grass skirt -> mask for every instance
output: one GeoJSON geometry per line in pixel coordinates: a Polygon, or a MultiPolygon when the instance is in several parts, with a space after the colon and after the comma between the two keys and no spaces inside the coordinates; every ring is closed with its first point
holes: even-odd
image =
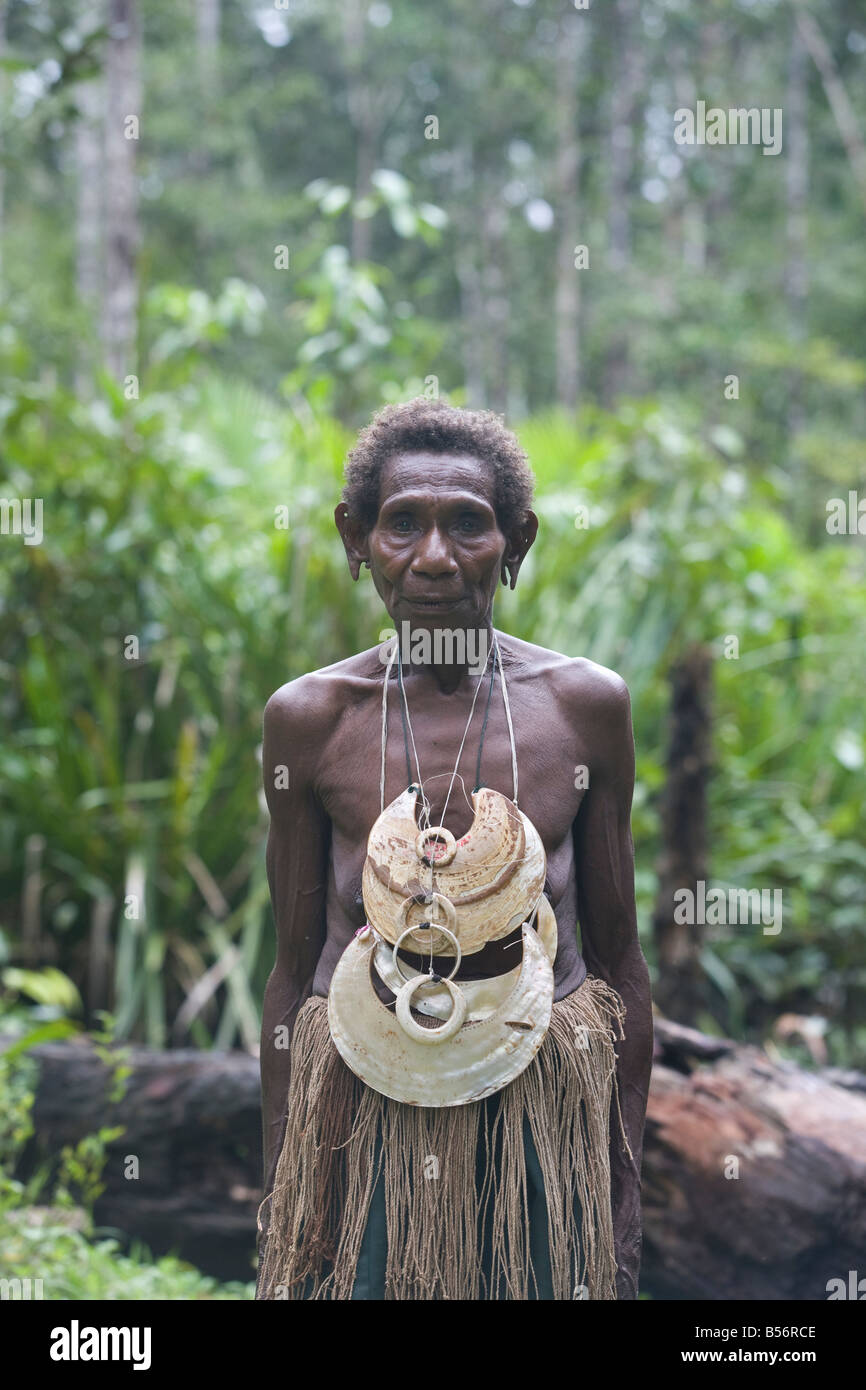
{"type": "Polygon", "coordinates": [[[609,1151],[612,1098],[626,1149],[616,1086],[614,1040],[623,1037],[624,1006],[616,990],[590,975],[575,992],[553,1005],[549,1032],[528,1069],[488,1100],[455,1107],[425,1108],[394,1102],[363,1084],[343,1061],[330,1039],[326,999],[312,996],[299,1011],[293,1035],[287,1124],[269,1207],[256,1298],[351,1300],[373,1197],[384,1186],[386,1249],[381,1297],[387,1300],[616,1299],[611,1205],[609,1151]],[[538,1249],[538,1229],[530,1231],[531,1187],[527,1167],[540,1171],[547,1225],[544,1288],[541,1292],[531,1251],[538,1249]]]}

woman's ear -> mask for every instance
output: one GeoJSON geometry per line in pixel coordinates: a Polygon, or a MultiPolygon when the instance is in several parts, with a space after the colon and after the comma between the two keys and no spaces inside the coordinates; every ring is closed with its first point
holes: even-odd
{"type": "Polygon", "coordinates": [[[518,574],[523,561],[536,538],[539,524],[537,516],[533,511],[527,511],[521,524],[513,528],[509,534],[507,547],[502,566],[502,583],[513,590],[516,585],[518,574]]]}
{"type": "Polygon", "coordinates": [[[369,568],[367,534],[357,520],[352,518],[345,503],[341,502],[335,509],[334,520],[343,542],[352,579],[358,581],[360,574],[360,568],[362,564],[369,568]]]}

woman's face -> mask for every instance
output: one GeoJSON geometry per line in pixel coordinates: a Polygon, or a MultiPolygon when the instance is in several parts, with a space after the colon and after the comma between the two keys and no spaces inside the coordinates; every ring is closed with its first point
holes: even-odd
{"type": "Polygon", "coordinates": [[[409,621],[412,627],[475,627],[488,624],[508,545],[494,509],[495,483],[491,467],[469,455],[432,453],[420,450],[397,454],[384,463],[380,481],[379,516],[368,537],[368,558],[374,584],[393,622],[409,621]]]}

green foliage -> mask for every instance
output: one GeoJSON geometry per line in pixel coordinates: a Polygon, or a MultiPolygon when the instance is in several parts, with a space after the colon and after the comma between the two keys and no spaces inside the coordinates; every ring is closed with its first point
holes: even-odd
{"type": "Polygon", "coordinates": [[[54,1192],[54,1200],[59,1208],[82,1208],[91,1218],[95,1204],[105,1187],[102,1177],[108,1154],[108,1146],[124,1134],[124,1127],[110,1127],[102,1127],[95,1133],[86,1136],[74,1145],[63,1146],[60,1156],[60,1164],[54,1192]]]}
{"type": "Polygon", "coordinates": [[[34,1095],[35,1066],[15,1065],[4,1054],[0,1059],[0,1097],[3,1103],[0,1113],[0,1209],[17,1204],[25,1190],[24,1185],[12,1177],[17,1162],[33,1132],[32,1111],[34,1095]]]}
{"type": "Polygon", "coordinates": [[[60,391],[49,400],[25,382],[6,395],[6,487],[46,498],[50,544],[12,547],[0,584],[0,625],[12,736],[0,748],[3,892],[17,896],[27,836],[40,835],[47,874],[40,921],[64,959],[80,958],[92,941],[95,905],[111,899],[115,938],[105,968],[114,974],[112,998],[87,998],[89,1010],[112,1004],[120,1038],[136,1033],[154,1044],[184,1040],[169,1028],[191,987],[230,947],[238,952],[219,1017],[205,998],[207,1025],[197,1013],[187,1019],[194,1040],[254,1045],[267,961],[263,933],[267,892],[261,856],[258,749],[263,702],[276,685],[354,637],[351,603],[345,603],[338,542],[320,550],[347,436],[336,427],[300,419],[214,379],[184,393],[148,393],[140,403],[112,396],[87,405],[60,391]],[[209,420],[206,434],[190,423],[203,410],[209,420]],[[212,875],[228,890],[208,890],[212,875]]]}
{"type": "MultiPolygon", "coordinates": [[[[0,1240],[4,1279],[28,1281],[32,1296],[52,1300],[252,1299],[255,1284],[219,1283],[173,1255],[157,1259],[138,1241],[124,1254],[117,1238],[93,1228],[93,1208],[104,1187],[102,1180],[108,1145],[123,1134],[123,1127],[104,1127],[73,1145],[63,1146],[55,1173],[42,1166],[25,1182],[13,1176],[34,1130],[32,1115],[38,1066],[30,1053],[38,1043],[66,1036],[73,1025],[64,1020],[29,1028],[11,993],[16,989],[38,1000],[71,998],[71,983],[64,978],[59,989],[57,970],[4,972],[4,994],[0,1004],[0,1021],[5,1035],[19,1027],[19,1037],[0,1053],[0,1240]]],[[[114,1023],[107,1014],[94,1038],[98,1054],[114,1068],[110,1101],[117,1101],[128,1069],[119,1059],[125,1050],[113,1048],[114,1023]]]]}
{"type": "MultiPolygon", "coordinates": [[[[299,369],[307,338],[311,283],[337,273],[324,260],[331,248],[349,248],[359,221],[369,232],[369,252],[355,268],[385,297],[387,315],[366,314],[369,337],[335,312],[333,357],[315,384],[339,416],[359,423],[380,397],[435,373],[449,392],[462,391],[475,356],[480,398],[515,415],[546,409],[555,398],[556,356],[552,327],[560,229],[569,202],[557,193],[563,150],[556,82],[565,24],[587,20],[574,74],[581,238],[591,249],[590,271],[581,275],[580,349],[584,399],[611,401],[625,393],[713,409],[727,372],[741,373],[741,399],[729,409],[751,443],[754,469],[789,469],[809,452],[838,469],[840,449],[863,432],[862,349],[866,294],[860,268],[862,198],[828,94],[810,57],[805,71],[807,305],[799,312],[791,297],[793,223],[786,174],[796,149],[798,117],[788,91],[796,7],[790,0],[721,0],[702,12],[664,0],[643,0],[633,23],[613,4],[580,15],[552,0],[517,5],[511,0],[361,10],[357,34],[339,0],[289,6],[222,6],[218,46],[204,61],[195,10],[154,0],[141,6],[144,129],[139,145],[142,299],[168,285],[193,289],[216,301],[232,279],[253,288],[267,306],[258,332],[211,339],[207,351],[229,374],[273,395],[299,369]],[[748,147],[683,147],[673,137],[675,109],[697,100],[784,108],[785,147],[777,160],[748,147]],[[619,213],[628,229],[624,264],[612,255],[613,222],[619,213]],[[625,187],[616,188],[611,164],[628,147],[625,187]],[[292,254],[289,268],[276,269],[273,250],[284,244],[292,254]],[[792,402],[803,415],[792,440],[792,402]]],[[[6,178],[3,269],[6,293],[38,356],[70,382],[95,355],[95,324],[75,294],[79,181],[76,148],[87,86],[105,62],[105,32],[89,6],[41,7],[15,0],[7,6],[6,96],[0,99],[6,178]]],[[[865,127],[862,26],[848,0],[833,0],[815,13],[860,131],[865,127]]],[[[140,341],[146,360],[154,340],[145,326],[140,341]]],[[[850,457],[844,476],[854,482],[858,461],[850,457]]]]}
{"type": "Polygon", "coordinates": [[[132,1073],[132,1067],[130,1063],[131,1048],[116,1045],[117,1026],[116,1019],[108,1011],[98,1010],[94,1014],[100,1025],[91,1029],[89,1036],[94,1051],[109,1071],[111,1079],[107,1097],[110,1104],[118,1104],[125,1096],[127,1079],[132,1073]]]}
{"type": "Polygon", "coordinates": [[[14,1176],[19,1161],[34,1131],[32,1116],[37,1067],[30,1053],[40,1043],[62,1040],[77,1030],[76,1023],[62,1015],[64,1007],[80,1008],[80,998],[71,980],[56,969],[28,970],[6,967],[0,974],[3,988],[0,994],[0,1029],[3,1035],[3,1045],[0,1051],[0,1212],[22,1200],[34,1200],[46,1183],[46,1173],[41,1169],[25,1185],[14,1176]],[[35,1006],[27,1000],[37,1001],[35,1006]]]}
{"type": "Polygon", "coordinates": [[[50,1300],[140,1301],[145,1300],[245,1300],[254,1298],[255,1283],[228,1282],[222,1284],[174,1256],[164,1256],[154,1260],[149,1251],[140,1244],[133,1245],[129,1254],[121,1253],[120,1243],[112,1236],[98,1236],[90,1241],[75,1225],[73,1212],[51,1207],[23,1207],[11,1212],[0,1207],[0,1246],[3,1250],[4,1278],[30,1280],[33,1288],[40,1279],[43,1298],[50,1300]]]}
{"type": "Polygon", "coordinates": [[[783,891],[784,926],[778,939],[763,938],[760,928],[720,928],[707,945],[704,964],[720,993],[719,1018],[736,1034],[761,1029],[782,1010],[813,1012],[816,1003],[834,1019],[827,1040],[833,1060],[863,1059],[866,1032],[859,1021],[866,971],[863,895],[865,862],[862,697],[866,679],[866,563],[857,542],[805,548],[783,510],[777,483],[753,480],[741,464],[738,441],[710,425],[704,438],[655,405],[620,410],[617,420],[589,411],[577,433],[569,421],[555,416],[528,422],[521,432],[538,476],[545,541],[531,551],[516,594],[520,634],[560,650],[585,653],[621,672],[632,690],[638,759],[634,822],[640,915],[648,954],[658,830],[656,812],[666,742],[667,673],[685,645],[697,639],[716,652],[713,722],[714,760],[710,834],[713,886],[776,887],[783,891]],[[725,655],[728,637],[736,637],[737,655],[725,655]]]}
{"type": "Polygon", "coordinates": [[[60,971],[53,967],[47,967],[39,971],[8,967],[0,973],[4,989],[22,994],[42,1005],[55,1007],[66,1012],[80,1013],[82,1006],[79,993],[72,981],[60,971]]]}
{"type": "MultiPolygon", "coordinates": [[[[107,1158],[107,1146],[125,1132],[122,1127],[105,1127],[62,1149],[56,1174],[50,1175],[45,1167],[39,1168],[25,1185],[13,1177],[27,1144],[34,1133],[32,1115],[37,1069],[32,1053],[37,1044],[67,1038],[77,1025],[64,1016],[64,1011],[81,1012],[81,1000],[71,980],[57,969],[25,970],[8,967],[2,972],[3,994],[0,998],[0,1022],[5,1036],[0,1058],[0,1210],[16,1207],[19,1200],[32,1203],[51,1181],[57,1207],[78,1209],[88,1226],[92,1225],[93,1208],[104,1187],[101,1178],[107,1158]],[[50,1022],[32,1027],[33,1015],[55,1015],[50,1022]],[[36,1001],[35,1005],[23,1006],[18,994],[36,1001]]],[[[98,1054],[112,1067],[111,1098],[120,1098],[128,1067],[110,1055],[114,1021],[105,1015],[102,1029],[96,1036],[98,1054]]]]}

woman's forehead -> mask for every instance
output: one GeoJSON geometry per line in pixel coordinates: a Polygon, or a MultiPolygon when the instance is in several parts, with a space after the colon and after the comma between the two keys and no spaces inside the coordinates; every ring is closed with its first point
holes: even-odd
{"type": "Polygon", "coordinates": [[[492,466],[470,454],[436,452],[420,449],[393,455],[384,462],[380,478],[379,501],[380,508],[394,494],[410,490],[463,491],[472,493],[492,504],[494,500],[495,482],[492,466]]]}

